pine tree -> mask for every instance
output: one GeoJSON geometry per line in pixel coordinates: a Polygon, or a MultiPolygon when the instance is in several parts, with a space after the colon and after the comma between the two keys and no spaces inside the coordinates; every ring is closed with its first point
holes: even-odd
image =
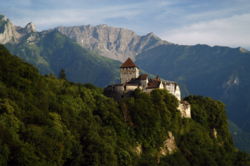
{"type": "Polygon", "coordinates": [[[67,80],[65,70],[63,69],[61,69],[59,75],[59,79],[62,79],[67,80]]]}

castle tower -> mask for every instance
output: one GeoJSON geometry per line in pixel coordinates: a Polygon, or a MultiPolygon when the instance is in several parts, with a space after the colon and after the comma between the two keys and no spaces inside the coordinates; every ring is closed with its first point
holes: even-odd
{"type": "Polygon", "coordinates": [[[129,57],[121,66],[120,69],[120,76],[121,82],[122,84],[127,82],[134,78],[138,78],[139,76],[139,69],[129,57]]]}

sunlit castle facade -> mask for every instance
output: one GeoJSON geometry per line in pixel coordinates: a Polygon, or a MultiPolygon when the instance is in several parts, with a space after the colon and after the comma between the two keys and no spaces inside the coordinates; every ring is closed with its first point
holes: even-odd
{"type": "Polygon", "coordinates": [[[139,68],[138,68],[130,58],[128,58],[120,67],[120,84],[109,85],[105,90],[112,94],[115,94],[116,97],[121,97],[125,96],[131,92],[138,88],[142,90],[143,92],[150,93],[152,90],[157,89],[163,89],[167,90],[178,99],[179,103],[179,109],[181,113],[182,117],[190,118],[191,116],[190,104],[189,103],[185,101],[181,101],[181,95],[180,88],[178,84],[172,81],[167,81],[160,78],[158,76],[154,78],[149,78],[147,74],[139,74],[140,72],[139,68]]]}

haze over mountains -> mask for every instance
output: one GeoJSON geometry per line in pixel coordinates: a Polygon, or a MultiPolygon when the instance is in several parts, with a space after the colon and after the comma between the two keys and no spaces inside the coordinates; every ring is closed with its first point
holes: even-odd
{"type": "MultiPolygon", "coordinates": [[[[117,82],[119,73],[118,72],[120,62],[124,61],[128,56],[135,60],[139,67],[149,73],[160,75],[163,79],[175,80],[189,91],[185,93],[204,95],[223,101],[227,106],[229,118],[231,120],[244,130],[249,132],[250,124],[249,120],[250,114],[250,106],[248,101],[250,101],[250,80],[249,76],[250,68],[250,52],[241,48],[218,47],[212,47],[205,45],[186,46],[182,45],[178,45],[162,40],[152,33],[142,36],[137,35],[134,31],[121,28],[116,28],[105,25],[92,26],[88,25],[84,26],[60,27],[40,32],[36,32],[35,27],[32,23],[27,24],[24,28],[13,25],[6,17],[0,15],[0,43],[5,44],[11,52],[37,67],[41,73],[46,74],[51,73],[57,75],[61,69],[65,69],[68,79],[71,81],[84,83],[89,82],[103,87],[113,82],[117,82]]],[[[248,140],[241,148],[247,145],[250,149],[250,143],[248,140]]]]}

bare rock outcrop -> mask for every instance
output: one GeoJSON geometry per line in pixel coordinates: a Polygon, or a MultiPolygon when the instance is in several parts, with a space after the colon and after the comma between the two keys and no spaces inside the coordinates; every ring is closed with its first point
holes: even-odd
{"type": "Polygon", "coordinates": [[[27,24],[24,29],[25,29],[27,34],[28,33],[36,32],[36,28],[35,24],[34,24],[31,22],[27,24]]]}
{"type": "Polygon", "coordinates": [[[105,25],[101,25],[93,26],[88,25],[84,26],[60,27],[56,28],[60,32],[75,41],[83,47],[93,50],[97,51],[101,55],[113,59],[121,61],[125,61],[129,57],[133,59],[140,53],[146,50],[157,46],[163,44],[168,44],[168,42],[162,40],[154,34],[150,33],[144,36],[139,36],[134,32],[130,30],[121,28],[112,27],[105,25]]]}
{"type": "Polygon", "coordinates": [[[5,44],[11,42],[17,42],[18,40],[21,36],[22,35],[18,33],[15,26],[14,26],[6,16],[0,15],[0,42],[1,44],[5,44]]]}
{"type": "Polygon", "coordinates": [[[173,136],[172,132],[169,131],[168,134],[168,138],[164,141],[163,145],[160,149],[160,153],[159,151],[160,156],[165,156],[171,154],[172,154],[177,151],[177,148],[174,135],[173,136]]]}
{"type": "MultiPolygon", "coordinates": [[[[24,27],[15,26],[6,16],[0,15],[0,42],[1,44],[12,43],[18,43],[24,39],[28,41],[29,42],[30,34],[37,31],[36,30],[35,26],[33,23],[29,23],[24,27]]],[[[33,40],[35,40],[34,38],[33,40]]]]}

